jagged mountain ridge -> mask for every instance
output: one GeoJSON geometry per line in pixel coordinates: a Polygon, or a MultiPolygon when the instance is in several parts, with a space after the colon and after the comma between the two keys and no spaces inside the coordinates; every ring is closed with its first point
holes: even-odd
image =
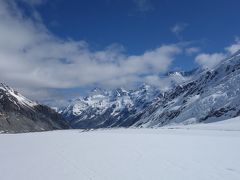
{"type": "MultiPolygon", "coordinates": [[[[104,90],[96,88],[90,92],[88,96],[79,98],[74,100],[65,108],[61,110],[61,114],[67,119],[74,128],[94,128],[115,127],[119,126],[128,118],[140,112],[152,103],[163,96],[164,90],[154,86],[144,84],[133,90],[126,90],[122,88],[118,88],[113,90],[104,90]]],[[[194,73],[199,71],[195,70],[188,73],[180,72],[172,72],[167,74],[163,77],[168,87],[163,89],[167,89],[170,87],[174,87],[181,83],[191,80],[194,73]]]]}
{"type": "Polygon", "coordinates": [[[75,128],[92,128],[125,127],[158,127],[170,124],[184,124],[204,122],[210,122],[222,120],[234,117],[240,115],[240,96],[239,92],[240,86],[240,50],[238,52],[225,60],[212,70],[194,70],[190,72],[171,72],[167,74],[169,80],[172,88],[164,93],[160,91],[145,102],[143,96],[136,96],[132,99],[136,98],[142,101],[143,107],[137,108],[138,106],[134,100],[128,102],[127,100],[132,92],[125,91],[118,99],[123,98],[125,103],[120,103],[122,107],[117,116],[112,116],[116,108],[114,103],[109,105],[108,99],[110,95],[105,92],[100,99],[94,99],[95,101],[94,105],[86,101],[92,98],[91,96],[76,101],[63,110],[62,114],[68,119],[75,128]],[[73,113],[73,107],[78,107],[78,114],[73,113]],[[98,102],[100,106],[97,106],[98,102]]]}
{"type": "Polygon", "coordinates": [[[122,126],[125,126],[126,123],[130,121],[132,126],[137,127],[158,127],[170,124],[184,124],[204,122],[211,122],[223,120],[230,118],[235,117],[240,115],[240,50],[236,54],[226,59],[212,70],[206,70],[197,76],[190,82],[178,86],[165,94],[163,98],[155,102],[142,111],[137,113],[134,117],[130,117],[123,122],[122,126]]]}
{"type": "Polygon", "coordinates": [[[15,133],[24,132],[41,131],[59,129],[66,129],[70,127],[64,120],[61,115],[56,112],[50,108],[44,105],[41,105],[35,102],[30,100],[23,96],[19,93],[8,86],[2,83],[0,85],[0,132],[4,132],[15,133]]]}
{"type": "Polygon", "coordinates": [[[70,123],[73,127],[78,128],[88,128],[113,127],[124,119],[126,119],[130,114],[134,114],[141,109],[145,108],[149,104],[150,104],[152,100],[160,94],[160,92],[157,88],[144,84],[136,90],[132,90],[128,91],[122,88],[120,88],[108,91],[100,89],[94,89],[89,95],[85,97],[81,97],[73,101],[69,106],[62,110],[62,114],[70,123]]]}

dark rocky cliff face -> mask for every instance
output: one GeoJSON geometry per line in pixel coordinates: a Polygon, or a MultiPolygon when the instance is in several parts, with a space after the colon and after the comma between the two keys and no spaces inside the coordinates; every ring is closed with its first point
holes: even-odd
{"type": "Polygon", "coordinates": [[[61,115],[56,112],[50,108],[46,106],[38,104],[26,98],[20,94],[4,84],[0,84],[0,131],[2,132],[15,133],[26,132],[43,131],[61,129],[68,129],[69,125],[64,120],[61,115]]]}

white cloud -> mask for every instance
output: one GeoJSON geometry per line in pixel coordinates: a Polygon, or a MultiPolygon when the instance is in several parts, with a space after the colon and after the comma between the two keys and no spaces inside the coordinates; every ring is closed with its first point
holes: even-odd
{"type": "MultiPolygon", "coordinates": [[[[43,90],[42,96],[48,95],[46,89],[83,87],[94,84],[101,85],[113,86],[132,85],[138,81],[142,81],[140,77],[150,74],[156,74],[166,72],[177,54],[181,53],[181,47],[175,44],[169,45],[163,45],[139,55],[125,55],[123,47],[116,45],[112,45],[100,51],[91,51],[88,43],[83,41],[63,40],[53,35],[42,22],[40,17],[36,22],[35,16],[27,17],[22,14],[16,4],[5,1],[0,1],[0,74],[1,80],[22,90],[28,94],[32,90],[33,93],[37,89],[43,90]]],[[[34,98],[41,97],[40,92],[34,98]]],[[[38,13],[33,11],[33,14],[38,13]]]]}
{"type": "Polygon", "coordinates": [[[222,53],[217,53],[209,54],[204,53],[197,55],[195,59],[195,60],[201,67],[209,69],[213,68],[218,64],[225,58],[226,58],[226,55],[222,53]]]}
{"type": "Polygon", "coordinates": [[[225,48],[225,50],[231,54],[233,54],[240,50],[240,40],[237,36],[235,39],[235,43],[231,45],[230,46],[225,48]]]}
{"type": "Polygon", "coordinates": [[[228,56],[233,54],[240,50],[240,42],[239,38],[235,38],[235,42],[229,46],[223,49],[226,51],[222,53],[211,53],[213,54],[204,53],[198,54],[195,59],[195,62],[201,66],[203,68],[209,68],[209,69],[213,68],[228,56]]]}
{"type": "Polygon", "coordinates": [[[161,77],[157,75],[151,75],[144,77],[144,82],[145,82],[152,85],[157,86],[163,91],[167,91],[168,90],[174,86],[181,83],[188,81],[192,77],[185,77],[180,74],[180,73],[176,73],[168,76],[163,76],[161,77]]]}
{"type": "Polygon", "coordinates": [[[181,39],[182,37],[181,38],[181,34],[189,25],[186,23],[177,23],[171,28],[171,32],[175,34],[177,38],[181,39]]]}
{"type": "Polygon", "coordinates": [[[170,86],[171,88],[171,83],[170,78],[162,78],[156,75],[148,75],[150,76],[146,76],[144,79],[145,82],[151,85],[153,85],[159,87],[162,91],[166,91],[169,90],[170,86]]]}
{"type": "Polygon", "coordinates": [[[188,47],[190,48],[186,48],[185,51],[187,55],[191,55],[197,53],[201,51],[201,49],[197,47],[188,47]]]}

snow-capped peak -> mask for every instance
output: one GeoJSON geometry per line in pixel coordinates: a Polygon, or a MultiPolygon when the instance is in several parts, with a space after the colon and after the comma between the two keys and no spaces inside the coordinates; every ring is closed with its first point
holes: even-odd
{"type": "Polygon", "coordinates": [[[10,87],[3,83],[0,83],[0,99],[3,98],[4,95],[8,97],[10,101],[14,102],[17,105],[21,105],[25,107],[32,108],[37,105],[37,103],[33,101],[30,100],[22,95],[18,92],[14,90],[10,87]]]}
{"type": "Polygon", "coordinates": [[[63,111],[63,115],[72,122],[74,127],[79,128],[119,127],[158,127],[168,124],[181,123],[212,122],[210,121],[222,120],[240,115],[240,68],[240,50],[238,52],[222,61],[218,66],[211,70],[197,69],[187,72],[171,72],[162,77],[167,83],[171,85],[170,89],[164,92],[155,87],[145,84],[134,90],[128,90],[120,88],[109,91],[100,91],[81,99],[70,105],[63,111]]]}
{"type": "Polygon", "coordinates": [[[93,91],[87,96],[82,98],[78,98],[78,99],[74,101],[61,112],[65,117],[71,121],[77,126],[82,127],[78,124],[86,120],[95,125],[93,126],[99,126],[105,123],[106,120],[113,118],[120,121],[122,118],[127,116],[139,109],[143,108],[145,105],[153,100],[153,98],[157,96],[160,91],[153,87],[144,83],[141,87],[134,90],[127,90],[123,88],[119,88],[107,91],[98,88],[93,91]]]}

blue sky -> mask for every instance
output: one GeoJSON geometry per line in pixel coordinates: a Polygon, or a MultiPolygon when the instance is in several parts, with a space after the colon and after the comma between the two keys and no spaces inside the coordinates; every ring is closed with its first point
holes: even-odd
{"type": "Polygon", "coordinates": [[[240,25],[237,19],[240,15],[240,0],[234,0],[203,0],[199,1],[195,0],[87,0],[15,0],[11,1],[0,0],[0,75],[3,81],[32,98],[43,102],[55,99],[60,102],[72,96],[77,96],[83,94],[90,89],[96,86],[106,88],[112,88],[121,87],[132,88],[141,83],[147,83],[158,86],[163,89],[167,89],[168,82],[160,76],[171,70],[190,70],[197,67],[210,69],[240,48],[240,25]]]}
{"type": "MultiPolygon", "coordinates": [[[[54,0],[39,7],[39,10],[47,26],[54,33],[64,38],[72,38],[78,40],[84,40],[90,43],[92,48],[102,48],[114,43],[118,43],[124,46],[128,54],[140,54],[149,49],[153,49],[162,44],[175,43],[178,41],[185,41],[190,42],[199,47],[205,52],[215,52],[222,51],[222,49],[232,43],[235,37],[239,35],[240,29],[240,25],[237,21],[237,17],[240,15],[239,10],[240,4],[240,0],[203,0],[199,1],[195,0],[142,0],[144,8],[139,7],[137,1],[131,0],[80,0],[82,1],[70,0],[66,1],[60,0],[54,0]],[[179,39],[170,29],[177,23],[187,25],[179,34],[179,39]]],[[[185,69],[190,69],[196,66],[192,58],[183,57],[176,61],[176,66],[185,69]]]]}

